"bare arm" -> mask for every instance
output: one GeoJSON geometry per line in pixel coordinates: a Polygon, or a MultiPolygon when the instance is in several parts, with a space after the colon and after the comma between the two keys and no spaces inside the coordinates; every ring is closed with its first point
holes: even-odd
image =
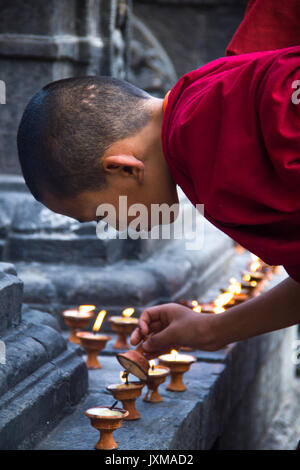
{"type": "Polygon", "coordinates": [[[131,344],[136,345],[147,335],[152,335],[143,342],[143,348],[148,358],[155,357],[180,346],[190,346],[204,350],[217,350],[233,342],[300,323],[300,285],[289,277],[275,287],[257,297],[237,306],[231,308],[220,314],[214,314],[196,313],[188,308],[178,304],[165,304],[146,309],[142,314],[139,320],[139,326],[133,333],[131,337],[131,344]]]}
{"type": "Polygon", "coordinates": [[[300,285],[289,277],[268,291],[244,303],[227,310],[223,313],[218,315],[215,324],[215,339],[217,347],[224,345],[253,336],[287,327],[295,324],[300,323],[300,285]]]}

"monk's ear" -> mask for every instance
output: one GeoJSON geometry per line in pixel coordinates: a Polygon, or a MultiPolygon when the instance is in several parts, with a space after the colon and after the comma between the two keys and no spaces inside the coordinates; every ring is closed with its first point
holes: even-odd
{"type": "Polygon", "coordinates": [[[132,155],[111,155],[102,157],[101,161],[102,167],[106,174],[110,175],[117,174],[124,176],[132,176],[136,178],[140,181],[142,181],[144,176],[144,163],[132,155]]]}

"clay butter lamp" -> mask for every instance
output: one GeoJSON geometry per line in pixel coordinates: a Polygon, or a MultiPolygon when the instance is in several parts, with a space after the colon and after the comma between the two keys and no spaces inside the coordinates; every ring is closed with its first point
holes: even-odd
{"type": "Polygon", "coordinates": [[[146,382],[148,375],[149,363],[145,356],[144,356],[142,347],[142,343],[140,343],[135,350],[129,350],[123,353],[118,353],[116,356],[123,369],[129,374],[130,373],[141,380],[141,381],[146,382]]]}
{"type": "Polygon", "coordinates": [[[107,386],[106,388],[113,396],[116,400],[121,401],[124,410],[128,411],[128,415],[123,419],[128,420],[136,420],[141,417],[139,412],[136,408],[135,403],[137,398],[141,395],[142,389],[146,383],[140,382],[128,382],[128,373],[125,371],[121,371],[120,375],[122,383],[118,384],[112,384],[107,386]]]}
{"type": "Polygon", "coordinates": [[[95,313],[94,312],[95,306],[91,305],[81,305],[78,309],[66,310],[61,313],[64,318],[65,324],[70,327],[70,332],[69,341],[80,345],[80,340],[76,336],[76,332],[81,329],[86,328],[88,325],[90,320],[94,317],[95,313]]]}
{"type": "Polygon", "coordinates": [[[76,334],[77,338],[79,338],[81,347],[85,349],[87,355],[86,364],[88,369],[97,369],[101,368],[101,364],[98,360],[98,353],[104,349],[107,342],[112,338],[109,336],[97,333],[99,330],[106,314],[105,309],[99,312],[93,327],[93,332],[89,332],[81,331],[76,334]]]}
{"type": "Polygon", "coordinates": [[[134,308],[127,308],[122,311],[122,316],[114,316],[110,317],[108,321],[110,322],[112,330],[118,335],[115,343],[112,348],[119,349],[129,349],[129,346],[127,342],[127,338],[133,331],[136,327],[138,323],[138,319],[131,316],[134,312],[134,308]]]}
{"type": "Polygon", "coordinates": [[[196,362],[196,358],[192,355],[180,354],[175,350],[172,350],[170,354],[166,354],[159,357],[159,364],[170,368],[170,382],[167,387],[167,390],[177,392],[182,392],[186,390],[186,386],[183,382],[183,374],[189,370],[192,363],[196,362]]]}
{"type": "Polygon", "coordinates": [[[168,367],[160,365],[155,365],[155,361],[151,359],[150,366],[148,373],[147,384],[148,390],[143,400],[150,403],[158,403],[162,401],[162,398],[158,391],[158,386],[165,382],[166,378],[170,373],[170,369],[168,367]]]}
{"type": "Polygon", "coordinates": [[[233,305],[239,305],[239,304],[244,302],[248,300],[249,296],[247,293],[242,293],[242,292],[238,294],[234,294],[233,299],[233,305]]]}
{"type": "Polygon", "coordinates": [[[250,272],[252,271],[248,271],[244,273],[244,279],[249,281],[252,280],[259,282],[260,282],[265,279],[266,275],[266,274],[260,271],[250,272]]]}
{"type": "Polygon", "coordinates": [[[253,295],[258,288],[258,282],[255,280],[251,280],[250,276],[246,274],[244,274],[241,283],[241,285],[243,289],[244,290],[250,295],[248,296],[253,296],[253,295]]]}
{"type": "Polygon", "coordinates": [[[128,415],[128,411],[120,408],[112,408],[101,406],[88,409],[85,413],[86,416],[90,418],[91,425],[100,432],[100,437],[99,441],[95,444],[95,449],[100,450],[110,450],[117,449],[118,446],[114,439],[113,435],[113,431],[114,431],[122,426],[122,422],[128,415]]]}

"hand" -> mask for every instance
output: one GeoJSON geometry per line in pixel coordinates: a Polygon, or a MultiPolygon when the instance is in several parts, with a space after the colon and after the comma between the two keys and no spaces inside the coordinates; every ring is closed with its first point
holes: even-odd
{"type": "Polygon", "coordinates": [[[142,341],[142,347],[147,358],[151,359],[162,354],[168,353],[173,349],[178,349],[182,346],[189,346],[196,349],[209,350],[216,350],[213,346],[213,324],[216,316],[212,314],[197,313],[188,308],[176,303],[170,303],[157,306],[151,307],[143,311],[139,320],[139,326],[133,332],[130,340],[132,345],[136,345],[142,341]]]}

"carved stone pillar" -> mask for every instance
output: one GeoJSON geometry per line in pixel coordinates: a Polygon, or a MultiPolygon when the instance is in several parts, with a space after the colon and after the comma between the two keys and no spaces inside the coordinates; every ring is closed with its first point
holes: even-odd
{"type": "Polygon", "coordinates": [[[129,38],[129,20],[131,9],[131,0],[49,0],[43,2],[16,0],[1,0],[0,32],[0,78],[6,85],[6,105],[0,105],[0,173],[19,174],[20,170],[17,160],[16,141],[17,127],[26,104],[35,92],[50,81],[77,75],[94,74],[112,75],[125,78],[129,64],[128,42],[129,38]]]}

